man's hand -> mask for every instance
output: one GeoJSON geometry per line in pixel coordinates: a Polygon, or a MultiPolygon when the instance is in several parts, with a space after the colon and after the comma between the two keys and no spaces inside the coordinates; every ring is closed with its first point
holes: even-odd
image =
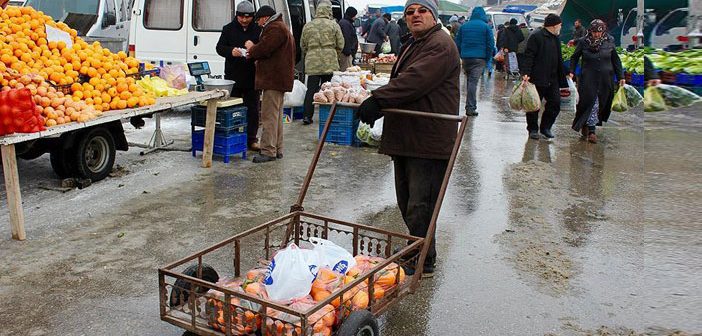
{"type": "Polygon", "coordinates": [[[239,49],[237,48],[233,48],[232,51],[232,56],[235,57],[242,57],[242,55],[239,49]]]}
{"type": "Polygon", "coordinates": [[[574,78],[574,74],[573,73],[569,73],[568,76],[571,80],[574,78]]]}
{"type": "Polygon", "coordinates": [[[380,111],[381,107],[377,100],[371,95],[359,106],[358,111],[359,117],[361,121],[373,127],[375,120],[379,119],[382,115],[380,111]]]}
{"type": "Polygon", "coordinates": [[[620,79],[619,82],[619,86],[621,87],[625,85],[626,83],[625,79],[620,79]]]}
{"type": "Polygon", "coordinates": [[[661,80],[659,79],[652,79],[647,82],[648,86],[655,86],[661,83],[661,80]]]}
{"type": "Polygon", "coordinates": [[[526,75],[523,76],[523,81],[528,82],[529,82],[530,78],[530,76],[526,75]]]}
{"type": "Polygon", "coordinates": [[[255,45],[252,41],[249,40],[245,42],[245,45],[244,43],[246,49],[248,50],[255,45]]]}

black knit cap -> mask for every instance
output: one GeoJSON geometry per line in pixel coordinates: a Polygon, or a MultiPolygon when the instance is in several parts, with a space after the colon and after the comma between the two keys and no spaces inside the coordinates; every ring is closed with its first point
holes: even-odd
{"type": "Polygon", "coordinates": [[[267,5],[261,6],[255,15],[255,19],[257,20],[262,17],[268,17],[272,16],[276,14],[275,10],[271,7],[267,5]]]}
{"type": "Polygon", "coordinates": [[[345,12],[345,17],[350,19],[351,18],[355,17],[358,13],[358,12],[355,8],[350,6],[350,7],[347,8],[345,12]]]}
{"type": "Polygon", "coordinates": [[[510,26],[511,25],[512,25],[516,26],[518,22],[517,19],[513,18],[509,21],[510,26]]]}
{"type": "Polygon", "coordinates": [[[552,13],[547,15],[544,21],[544,27],[550,27],[555,26],[562,23],[562,21],[559,15],[557,15],[552,13]]]}

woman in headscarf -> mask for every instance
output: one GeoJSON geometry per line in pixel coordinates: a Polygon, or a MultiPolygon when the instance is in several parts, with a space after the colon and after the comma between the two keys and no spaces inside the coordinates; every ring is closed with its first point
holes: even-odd
{"type": "Polygon", "coordinates": [[[621,61],[616,52],[614,38],[608,34],[606,24],[601,20],[597,19],[592,21],[585,37],[579,40],[575,51],[570,60],[569,77],[573,79],[576,66],[582,57],[582,72],[579,78],[578,87],[579,101],[577,105],[575,118],[572,125],[573,129],[582,133],[583,138],[592,143],[597,143],[597,137],[595,133],[596,127],[607,121],[611,112],[611,106],[614,94],[617,87],[615,83],[615,75],[620,87],[625,84],[621,61]]]}

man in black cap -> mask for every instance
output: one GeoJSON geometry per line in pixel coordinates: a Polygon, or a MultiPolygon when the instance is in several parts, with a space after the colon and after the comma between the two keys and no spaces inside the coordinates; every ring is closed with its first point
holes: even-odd
{"type": "Polygon", "coordinates": [[[555,14],[550,14],[545,18],[544,26],[530,35],[527,42],[524,64],[520,66],[520,71],[524,81],[530,82],[535,85],[542,100],[546,100],[540,126],[538,118],[539,110],[526,112],[527,128],[531,139],[539,140],[539,132],[548,139],[554,138],[551,129],[560,111],[560,88],[567,88],[559,37],[562,26],[561,18],[555,14]]]}
{"type": "Polygon", "coordinates": [[[224,26],[216,48],[218,54],[225,58],[225,79],[233,80],[235,83],[231,93],[231,97],[238,97],[242,98],[247,109],[247,139],[249,150],[260,150],[257,137],[259,121],[259,113],[260,91],[255,89],[255,74],[256,70],[254,60],[246,58],[243,52],[246,40],[258,44],[261,28],[257,25],[252,23],[255,11],[252,2],[245,0],[240,2],[236,9],[236,19],[224,26]]]}
{"type": "Polygon", "coordinates": [[[358,12],[354,7],[348,7],[345,12],[344,17],[339,23],[344,39],[344,46],[340,55],[339,56],[340,71],[344,71],[349,67],[353,66],[353,59],[358,48],[358,40],[355,27],[354,26],[354,21],[358,12]]]}

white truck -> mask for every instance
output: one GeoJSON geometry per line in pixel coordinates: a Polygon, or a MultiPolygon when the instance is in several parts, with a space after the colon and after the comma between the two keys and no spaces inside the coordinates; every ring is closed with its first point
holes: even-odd
{"type": "Polygon", "coordinates": [[[131,6],[135,0],[26,0],[23,5],[32,7],[47,14],[57,21],[62,21],[78,31],[79,35],[88,42],[97,41],[114,52],[127,50],[127,43],[129,31],[129,21],[131,17],[131,6]]]}
{"type": "MultiPolygon", "coordinates": [[[[149,62],[157,66],[193,62],[205,61],[209,62],[211,70],[210,78],[222,78],[224,73],[224,59],[216,53],[216,45],[220,36],[222,27],[235,19],[236,5],[241,1],[223,0],[136,0],[133,6],[129,42],[129,50],[132,55],[143,61],[149,62]]],[[[255,9],[267,4],[283,15],[283,20],[288,24],[296,41],[296,63],[300,63],[301,57],[299,42],[303,26],[314,17],[316,0],[253,0],[255,9]]],[[[333,15],[341,20],[344,6],[342,0],[332,0],[333,15]]]]}

